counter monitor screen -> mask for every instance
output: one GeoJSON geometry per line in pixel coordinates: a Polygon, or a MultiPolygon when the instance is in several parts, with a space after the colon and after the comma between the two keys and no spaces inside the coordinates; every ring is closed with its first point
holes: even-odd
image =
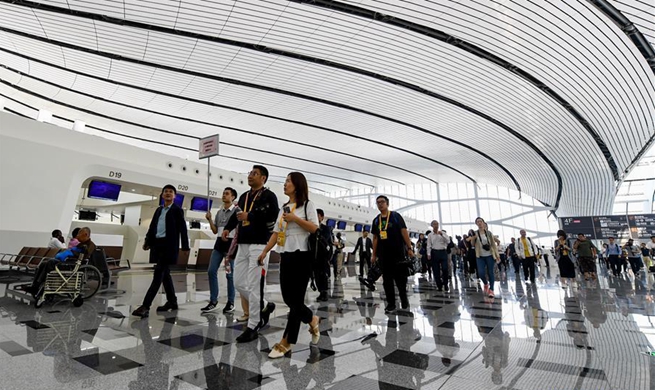
{"type": "Polygon", "coordinates": [[[340,230],[345,230],[347,225],[347,222],[345,221],[339,221],[337,225],[337,229],[340,230]]]}
{"type": "MultiPolygon", "coordinates": [[[[208,209],[207,204],[208,200],[207,198],[199,197],[194,197],[192,200],[190,210],[193,211],[202,212],[206,212],[208,209]]],[[[211,208],[213,201],[209,199],[209,207],[211,210],[211,208]]]]}
{"type": "Polygon", "coordinates": [[[334,228],[336,225],[336,220],[330,219],[328,219],[326,223],[327,226],[330,227],[334,228]]]}
{"type": "MultiPolygon", "coordinates": [[[[179,207],[182,208],[185,196],[183,194],[179,194],[179,193],[175,195],[174,201],[173,203],[179,207]]],[[[164,204],[163,197],[162,199],[160,195],[160,205],[162,205],[164,204]]],[[[207,209],[203,210],[206,211],[206,210],[207,209]]]]}
{"type": "Polygon", "coordinates": [[[88,192],[87,194],[88,198],[113,201],[118,201],[119,196],[121,188],[121,185],[117,184],[94,180],[89,183],[88,192]]]}
{"type": "Polygon", "coordinates": [[[362,232],[363,230],[363,225],[361,224],[355,224],[354,229],[357,232],[362,232]]]}

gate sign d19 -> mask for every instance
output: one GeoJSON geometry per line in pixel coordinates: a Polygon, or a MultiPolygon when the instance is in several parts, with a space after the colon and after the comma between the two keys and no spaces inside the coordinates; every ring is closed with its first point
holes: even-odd
{"type": "Polygon", "coordinates": [[[212,136],[204,138],[199,141],[199,159],[202,159],[210,157],[219,155],[219,135],[217,134],[212,136]]]}

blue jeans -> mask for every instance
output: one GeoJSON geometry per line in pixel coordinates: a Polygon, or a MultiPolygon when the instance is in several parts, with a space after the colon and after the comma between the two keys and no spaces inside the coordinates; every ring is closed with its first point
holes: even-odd
{"type": "Polygon", "coordinates": [[[485,285],[489,282],[489,287],[493,292],[494,286],[494,270],[495,262],[492,256],[485,256],[483,257],[478,257],[477,259],[478,275],[482,280],[485,285]]]}
{"type": "MultiPolygon", "coordinates": [[[[225,255],[221,252],[216,250],[212,250],[208,272],[209,283],[210,287],[210,302],[217,302],[219,292],[218,277],[218,271],[225,255]]],[[[233,280],[234,268],[234,260],[230,260],[230,264],[231,272],[226,275],[227,280],[228,302],[234,303],[235,298],[235,289],[233,280]]]]}

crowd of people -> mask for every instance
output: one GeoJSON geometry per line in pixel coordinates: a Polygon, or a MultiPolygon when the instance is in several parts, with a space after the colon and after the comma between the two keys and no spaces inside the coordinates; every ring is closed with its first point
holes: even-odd
{"type": "MultiPolygon", "coordinates": [[[[319,293],[317,302],[327,301],[330,276],[336,281],[341,277],[343,266],[348,260],[345,239],[325,224],[325,213],[310,200],[307,180],[301,172],[290,172],[284,184],[284,195],[288,198],[280,210],[276,194],[265,187],[269,174],[266,167],[256,164],[248,175],[249,190],[239,197],[235,189],[228,187],[222,192],[222,204],[215,216],[207,211],[206,217],[211,229],[217,236],[208,267],[210,298],[202,313],[209,314],[218,308],[219,285],[218,270],[224,265],[227,285],[227,301],[223,313],[235,312],[236,292],[239,292],[243,314],[236,320],[245,323],[243,333],[236,338],[237,343],[257,340],[260,330],[267,324],[276,304],[266,299],[266,282],[270,253],[275,247],[280,256],[280,285],[283,301],[290,308],[285,330],[280,341],[272,347],[268,357],[275,359],[288,356],[297,341],[301,324],[307,324],[313,345],[320,339],[319,318],[305,303],[305,295],[311,279],[319,293]],[[319,259],[318,252],[327,254],[319,259]]],[[[560,283],[565,288],[575,279],[577,271],[586,280],[597,280],[597,258],[615,276],[628,271],[628,263],[635,277],[649,268],[655,247],[655,237],[638,247],[631,238],[621,247],[611,237],[600,251],[583,233],[573,239],[560,229],[552,249],[537,245],[524,229],[506,246],[491,232],[485,220],[479,216],[474,222],[476,228],[453,239],[436,220],[431,222],[431,230],[419,235],[417,243],[413,243],[402,215],[390,209],[388,196],[380,195],[375,199],[379,213],[372,221],[370,232],[364,230],[351,253],[359,255],[359,280],[373,291],[377,278],[383,277],[386,314],[412,316],[407,293],[407,280],[414,273],[415,257],[420,263],[419,272],[436,285],[436,291],[449,293],[458,268],[468,282],[480,281],[482,294],[491,299],[495,298],[495,283],[497,279],[505,280],[511,265],[519,281],[522,268],[526,286],[535,283],[537,270],[543,260],[548,268],[550,254],[557,261],[560,283]]],[[[189,240],[183,210],[174,203],[176,188],[166,184],[161,193],[163,204],[155,211],[142,248],[150,252],[150,263],[154,264],[153,280],[140,306],[131,314],[143,318],[148,317],[151,305],[163,284],[166,297],[165,304],[156,308],[157,312],[176,311],[178,306],[169,267],[176,263],[179,251],[189,251],[189,240]]],[[[89,228],[78,229],[68,248],[83,246],[86,252],[92,246],[89,228]]],[[[61,231],[55,230],[48,245],[53,248],[66,248],[61,231]]],[[[41,281],[52,265],[47,263],[36,272],[35,285],[41,281]]]]}

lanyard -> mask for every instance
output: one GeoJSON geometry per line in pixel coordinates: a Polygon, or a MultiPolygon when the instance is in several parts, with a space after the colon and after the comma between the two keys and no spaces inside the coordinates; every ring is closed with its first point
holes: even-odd
{"type": "Polygon", "coordinates": [[[388,229],[390,214],[391,214],[391,210],[388,210],[388,215],[387,213],[386,221],[384,229],[382,229],[382,215],[380,215],[379,224],[379,230],[381,231],[385,231],[388,229]]]}
{"type": "MultiPolygon", "coordinates": [[[[280,231],[285,231],[285,233],[288,226],[288,222],[283,220],[281,217],[280,220],[279,225],[280,231]],[[285,224],[284,229],[282,225],[284,221],[285,224]]],[[[291,208],[290,213],[294,213],[294,212],[296,209],[296,205],[294,202],[294,205],[292,209],[291,208]]]]}
{"type": "Polygon", "coordinates": [[[246,195],[246,197],[244,207],[244,211],[247,213],[251,211],[254,204],[257,199],[260,195],[263,190],[259,190],[256,194],[252,201],[252,202],[250,205],[250,207],[248,207],[248,200],[250,192],[250,190],[246,195]]]}

